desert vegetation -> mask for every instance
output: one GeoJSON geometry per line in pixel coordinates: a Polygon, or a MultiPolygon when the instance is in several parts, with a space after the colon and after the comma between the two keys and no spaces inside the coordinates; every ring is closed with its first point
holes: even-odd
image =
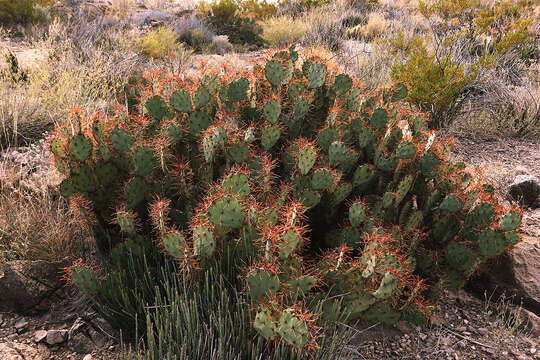
{"type": "MultiPolygon", "coordinates": [[[[86,297],[94,310],[119,332],[123,346],[116,357],[128,359],[361,359],[366,354],[350,345],[351,338],[362,338],[361,326],[408,324],[422,330],[449,313],[447,297],[471,287],[469,280],[492,266],[539,227],[529,209],[508,196],[501,175],[460,161],[461,139],[515,141],[529,144],[533,155],[540,136],[539,25],[540,6],[536,0],[440,0],[424,1],[342,0],[214,0],[210,1],[144,0],[0,1],[0,122],[0,263],[21,260],[68,261],[63,273],[66,285],[86,297]]],[[[507,298],[487,294],[478,321],[492,322],[495,336],[481,340],[485,350],[510,342],[518,349],[531,338],[530,327],[507,298]]],[[[538,177],[539,159],[528,162],[538,177]]],[[[444,350],[432,356],[447,359],[444,350]]]]}

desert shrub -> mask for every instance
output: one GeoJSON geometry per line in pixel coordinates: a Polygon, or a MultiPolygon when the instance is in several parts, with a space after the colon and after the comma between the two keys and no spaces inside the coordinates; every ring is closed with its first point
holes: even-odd
{"type": "MultiPolygon", "coordinates": [[[[94,228],[99,248],[105,251],[112,245],[122,254],[126,242],[140,241],[151,247],[157,244],[169,258],[175,260],[182,275],[190,281],[199,282],[204,270],[221,263],[233,250],[239,252],[242,266],[232,268],[241,279],[240,290],[249,300],[251,326],[266,340],[305,351],[317,348],[318,319],[331,321],[345,314],[350,322],[362,319],[391,325],[400,319],[425,324],[442,288],[459,288],[486,260],[498,256],[521,240],[516,231],[522,221],[519,211],[499,205],[492,187],[466,168],[465,164],[450,162],[451,142],[426,129],[424,115],[410,112],[398,102],[407,96],[407,88],[401,83],[369,94],[362,91],[359,83],[322,58],[303,55],[292,49],[275,53],[265,64],[255,64],[252,70],[216,69],[196,78],[173,76],[165,73],[133,74],[123,89],[116,115],[87,117],[77,112],[69,125],[59,126],[49,141],[57,168],[65,177],[59,189],[94,228]],[[306,305],[328,299],[319,313],[306,305]]],[[[81,288],[97,289],[101,283],[97,274],[89,270],[83,276],[91,280],[81,288]]]]}
{"type": "Polygon", "coordinates": [[[363,38],[369,41],[373,40],[378,37],[384,34],[388,29],[388,25],[385,19],[381,14],[374,12],[369,15],[368,19],[366,24],[358,24],[354,26],[347,30],[347,34],[351,37],[356,38],[363,38]]]}
{"type": "Polygon", "coordinates": [[[201,2],[201,9],[206,17],[206,21],[215,33],[219,35],[224,35],[228,36],[230,42],[234,44],[241,45],[247,44],[261,46],[265,43],[262,38],[262,28],[254,18],[247,15],[237,1],[231,0],[214,0],[209,3],[201,2]]]}
{"type": "Polygon", "coordinates": [[[163,59],[175,57],[186,52],[182,44],[178,42],[178,37],[174,30],[164,26],[149,32],[142,38],[137,41],[138,47],[147,55],[152,58],[163,59]]]}
{"type": "Polygon", "coordinates": [[[26,23],[36,19],[37,17],[36,6],[48,6],[56,1],[50,0],[0,0],[0,24],[26,23]]]}
{"type": "Polygon", "coordinates": [[[281,16],[268,19],[263,24],[263,38],[270,46],[284,46],[298,41],[303,37],[307,30],[307,25],[298,19],[294,19],[288,16],[281,16]]]}
{"type": "Polygon", "coordinates": [[[489,4],[468,0],[456,1],[439,0],[426,3],[420,2],[419,11],[429,23],[429,30],[426,34],[407,39],[402,33],[389,42],[390,48],[397,56],[392,68],[391,76],[394,80],[405,82],[410,88],[408,100],[424,111],[430,111],[432,119],[431,126],[435,128],[446,126],[454,120],[465,103],[479,94],[478,84],[494,69],[501,67],[511,58],[517,60],[529,39],[527,28],[531,21],[528,17],[531,10],[532,2],[526,1],[515,2],[511,1],[502,1],[489,4]]]}

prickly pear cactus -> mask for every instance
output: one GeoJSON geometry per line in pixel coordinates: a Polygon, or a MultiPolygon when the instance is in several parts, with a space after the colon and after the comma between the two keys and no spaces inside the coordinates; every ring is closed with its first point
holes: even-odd
{"type": "MultiPolygon", "coordinates": [[[[253,328],[268,341],[279,341],[302,350],[316,345],[315,318],[335,319],[339,313],[348,313],[351,320],[364,319],[391,324],[401,319],[421,323],[427,321],[440,287],[460,287],[487,259],[500,255],[519,241],[520,212],[500,206],[491,188],[463,165],[449,162],[450,142],[425,129],[426,118],[399,105],[408,89],[402,83],[368,94],[359,82],[329,61],[290,50],[276,52],[265,64],[256,64],[251,71],[209,70],[199,78],[178,77],[162,72],[134,73],[123,88],[114,115],[97,114],[89,118],[75,112],[70,126],[59,125],[51,139],[51,152],[58,169],[65,177],[59,191],[67,198],[83,197],[91,206],[97,238],[128,240],[145,236],[191,276],[218,261],[228,246],[243,246],[248,254],[240,275],[253,310],[253,328]],[[322,294],[330,295],[322,313],[310,314],[304,303],[321,298],[322,294]]],[[[97,291],[100,282],[89,272],[83,269],[72,272],[73,282],[89,292],[97,291]]]]}

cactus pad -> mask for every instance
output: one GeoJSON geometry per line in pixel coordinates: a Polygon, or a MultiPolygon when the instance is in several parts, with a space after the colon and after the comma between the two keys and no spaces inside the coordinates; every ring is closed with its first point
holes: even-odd
{"type": "Polygon", "coordinates": [[[270,149],[276,144],[280,137],[281,133],[281,129],[276,125],[272,125],[264,128],[261,135],[261,144],[265,150],[269,150],[270,149]]]}
{"type": "Polygon", "coordinates": [[[323,169],[317,169],[313,174],[312,178],[311,185],[314,190],[324,190],[329,188],[333,185],[334,181],[334,175],[327,169],[321,168],[323,169]]]}
{"type": "Polygon", "coordinates": [[[352,204],[349,209],[349,222],[350,222],[352,226],[359,227],[362,225],[366,218],[366,212],[364,204],[360,202],[355,202],[357,203],[352,204]]]}
{"type": "Polygon", "coordinates": [[[216,245],[213,234],[206,226],[197,226],[193,231],[193,247],[195,256],[203,258],[208,258],[214,253],[216,245]]]}
{"type": "Polygon", "coordinates": [[[281,113],[281,107],[280,103],[276,100],[275,99],[271,99],[264,104],[263,108],[263,112],[265,119],[269,122],[273,124],[277,122],[281,113]]]}
{"type": "Polygon", "coordinates": [[[282,63],[278,61],[273,60],[266,63],[265,68],[265,75],[268,82],[274,86],[280,86],[285,78],[285,69],[282,63]]]}
{"type": "Polygon", "coordinates": [[[242,225],[244,217],[243,212],[242,205],[238,199],[234,197],[230,196],[224,196],[213,203],[209,210],[209,219],[214,225],[219,226],[224,226],[234,228],[238,228],[242,225]]]}
{"type": "Polygon", "coordinates": [[[266,270],[253,270],[247,275],[246,279],[248,286],[250,298],[255,301],[256,301],[266,296],[273,294],[278,291],[280,287],[280,283],[278,277],[271,272],[266,270]]]}
{"type": "Polygon", "coordinates": [[[184,90],[177,90],[171,94],[169,101],[172,107],[176,110],[180,112],[189,113],[193,111],[193,108],[190,94],[184,90]]]}
{"type": "Polygon", "coordinates": [[[305,321],[299,318],[294,316],[288,312],[283,312],[279,320],[279,324],[277,330],[278,334],[288,343],[292,345],[297,348],[302,348],[308,344],[311,338],[308,326],[305,321]]]}

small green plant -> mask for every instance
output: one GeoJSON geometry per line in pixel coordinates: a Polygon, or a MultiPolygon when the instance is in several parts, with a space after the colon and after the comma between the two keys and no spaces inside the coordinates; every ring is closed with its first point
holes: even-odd
{"type": "Polygon", "coordinates": [[[35,20],[37,16],[36,11],[36,6],[48,6],[56,2],[52,0],[0,0],[0,24],[17,24],[21,23],[24,24],[29,22],[35,20]]]}
{"type": "Polygon", "coordinates": [[[28,73],[24,70],[20,68],[18,60],[16,56],[10,51],[5,55],[5,60],[8,64],[8,68],[0,72],[0,76],[6,78],[10,82],[15,83],[24,82],[28,81],[28,73]]]}
{"type": "Polygon", "coordinates": [[[144,53],[150,57],[160,59],[173,58],[182,55],[186,52],[182,43],[178,42],[178,38],[174,30],[173,30],[164,26],[154,30],[152,30],[141,39],[137,41],[137,45],[144,53]]]}
{"type": "Polygon", "coordinates": [[[239,287],[249,303],[251,327],[268,343],[290,346],[303,353],[320,347],[318,321],[332,321],[345,315],[349,321],[365,320],[390,324],[403,320],[421,324],[426,322],[442,288],[459,288],[486,260],[500,255],[519,242],[520,211],[499,205],[492,187],[467,169],[465,164],[450,162],[451,143],[441,140],[435,132],[426,130],[426,118],[399,105],[407,96],[407,88],[399,83],[372,93],[364,93],[359,82],[326,60],[298,52],[292,47],[269,56],[267,63],[255,64],[252,71],[209,71],[197,78],[179,77],[164,73],[133,73],[119,94],[120,105],[114,115],[86,117],[76,112],[70,125],[59,125],[49,141],[56,165],[65,178],[59,188],[94,229],[102,251],[113,246],[121,255],[132,241],[158,245],[166,256],[176,262],[183,277],[196,283],[202,280],[205,270],[223,263],[234,250],[243,265],[230,267],[241,280],[239,287]],[[321,312],[314,311],[308,304],[321,304],[321,312]]]}

